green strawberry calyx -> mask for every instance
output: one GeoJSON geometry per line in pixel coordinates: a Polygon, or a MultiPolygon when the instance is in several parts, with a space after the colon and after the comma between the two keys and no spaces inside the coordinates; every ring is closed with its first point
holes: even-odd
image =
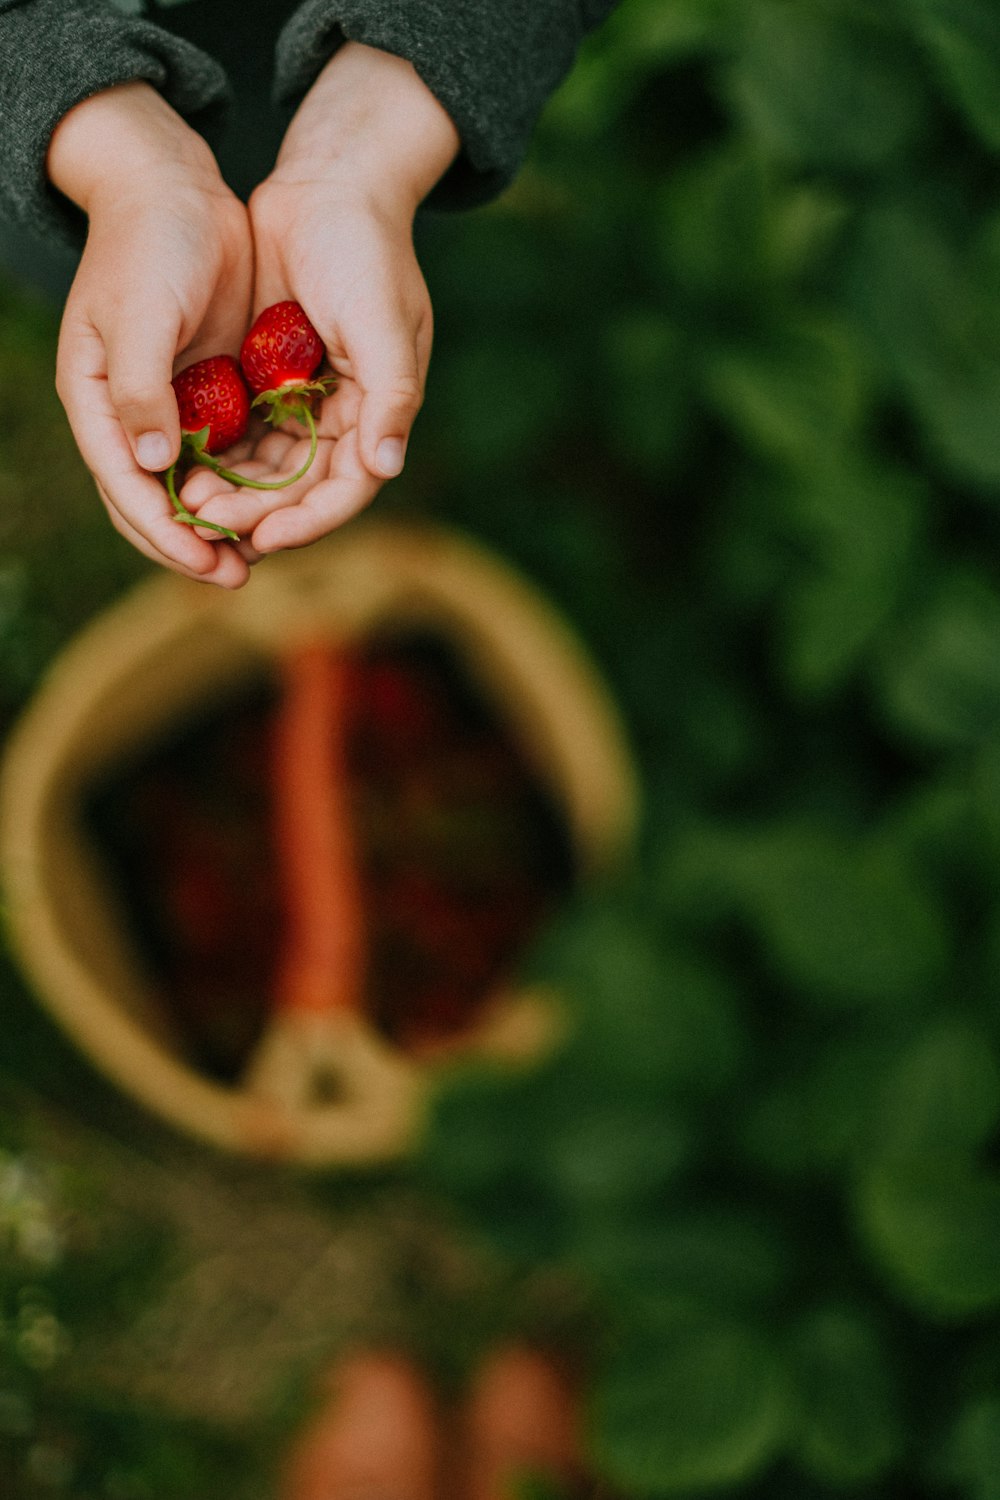
{"type": "Polygon", "coordinates": [[[294,419],[308,425],[304,413],[311,413],[311,402],[314,397],[325,397],[336,385],[335,377],[328,376],[305,382],[301,381],[288,382],[277,387],[260,392],[253,400],[252,407],[261,407],[266,420],[274,426],[280,426],[285,420],[294,419]]]}
{"type": "Polygon", "coordinates": [[[205,453],[211,430],[210,425],[207,425],[195,432],[183,431],[181,435],[182,444],[195,455],[200,456],[205,453]]]}

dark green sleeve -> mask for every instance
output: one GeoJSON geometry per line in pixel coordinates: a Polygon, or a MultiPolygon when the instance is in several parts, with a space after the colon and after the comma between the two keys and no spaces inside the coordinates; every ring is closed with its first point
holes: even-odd
{"type": "Polygon", "coordinates": [[[200,130],[209,127],[227,98],[228,86],[221,68],[201,51],[149,22],[122,14],[95,0],[0,0],[0,138],[4,142],[0,171],[0,204],[6,214],[37,231],[79,243],[83,233],[82,216],[46,183],[45,158],[53,128],[71,107],[105,88],[129,80],[147,80],[159,89],[174,107],[200,130]]]}
{"type": "Polygon", "coordinates": [[[439,206],[470,206],[493,197],[509,183],[520,165],[542,106],[569,70],[583,37],[614,8],[615,0],[304,0],[283,30],[278,43],[276,84],[280,100],[293,103],[307,90],[327,60],[346,38],[407,58],[454,120],[462,141],[462,155],[429,200],[439,206]]]}

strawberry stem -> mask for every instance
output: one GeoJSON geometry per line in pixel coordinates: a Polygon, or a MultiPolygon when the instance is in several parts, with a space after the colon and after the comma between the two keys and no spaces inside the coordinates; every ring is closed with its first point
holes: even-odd
{"type": "Polygon", "coordinates": [[[308,428],[310,435],[310,448],[306,460],[295,473],[281,480],[269,482],[248,478],[226,468],[203,450],[194,454],[196,461],[207,466],[219,477],[236,486],[264,490],[279,490],[291,485],[303,477],[312,465],[318,446],[318,435],[314,418],[307,402],[302,402],[294,407],[291,414],[308,428]]]}
{"type": "Polygon", "coordinates": [[[177,466],[176,460],[166,472],[166,488],[172,505],[176,513],[174,519],[185,524],[201,526],[220,533],[236,543],[239,539],[238,534],[230,529],[199,517],[189,512],[184,506],[178,496],[175,485],[175,474],[177,466]]]}

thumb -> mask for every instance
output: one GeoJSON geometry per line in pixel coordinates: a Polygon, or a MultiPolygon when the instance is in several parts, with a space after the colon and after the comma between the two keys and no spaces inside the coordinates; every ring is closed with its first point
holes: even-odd
{"type": "Polygon", "coordinates": [[[362,395],[358,423],[360,457],[365,466],[374,476],[386,479],[394,477],[402,471],[410,431],[423,400],[424,385],[414,336],[401,321],[366,330],[364,347],[351,350],[355,373],[362,395]]]}
{"type": "Polygon", "coordinates": [[[106,351],[109,397],[139,466],[154,472],[166,469],[177,457],[180,446],[180,426],[176,398],[171,385],[173,362],[178,346],[179,328],[169,321],[145,321],[139,316],[101,330],[106,351]]]}

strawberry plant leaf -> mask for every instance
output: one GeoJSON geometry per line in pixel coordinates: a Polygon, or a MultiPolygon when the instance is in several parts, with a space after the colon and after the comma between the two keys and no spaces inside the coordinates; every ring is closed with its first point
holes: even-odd
{"type": "Polygon", "coordinates": [[[773,1348],[748,1325],[692,1315],[628,1335],[600,1379],[593,1404],[596,1455],[601,1473],[627,1491],[658,1496],[710,1489],[749,1481],[779,1451],[787,1436],[788,1411],[786,1373],[773,1348]]]}
{"type": "Polygon", "coordinates": [[[901,1456],[904,1441],[900,1394],[881,1330],[868,1321],[855,1307],[832,1305],[813,1311],[794,1329],[790,1349],[791,1376],[796,1387],[798,1415],[792,1449],[801,1467],[816,1479],[838,1489],[876,1482],[884,1477],[901,1456]]]}
{"type": "Polygon", "coordinates": [[[938,577],[930,594],[887,643],[877,668],[876,682],[883,711],[900,736],[912,742],[939,748],[988,745],[1000,731],[1000,602],[989,580],[970,571],[956,571],[938,577]]]}
{"type": "Polygon", "coordinates": [[[953,1014],[933,1020],[909,1043],[884,1083],[872,1116],[875,1150],[893,1158],[909,1158],[918,1161],[930,1153],[975,1150],[988,1142],[1000,1122],[1000,1062],[984,1029],[953,1014]]]}
{"type": "Polygon", "coordinates": [[[972,1500],[1000,1500],[1000,1396],[989,1394],[976,1397],[966,1404],[949,1431],[932,1465],[933,1478],[937,1483],[960,1491],[972,1500]]]}
{"type": "Polygon", "coordinates": [[[907,1303],[939,1320],[961,1320],[1000,1308],[1000,1178],[975,1168],[964,1156],[933,1155],[917,1162],[888,1162],[873,1168],[859,1180],[855,1203],[859,1231],[873,1258],[907,1303]]]}
{"type": "Polygon", "coordinates": [[[863,23],[843,7],[798,7],[767,0],[756,0],[744,8],[744,25],[728,86],[735,111],[746,126],[769,150],[813,166],[873,170],[901,152],[920,128],[922,99],[918,73],[889,28],[863,23]]]}
{"type": "Polygon", "coordinates": [[[995,8],[988,0],[915,0],[912,7],[913,23],[946,88],[986,145],[995,150],[1000,149],[1000,39],[995,8]]]}

